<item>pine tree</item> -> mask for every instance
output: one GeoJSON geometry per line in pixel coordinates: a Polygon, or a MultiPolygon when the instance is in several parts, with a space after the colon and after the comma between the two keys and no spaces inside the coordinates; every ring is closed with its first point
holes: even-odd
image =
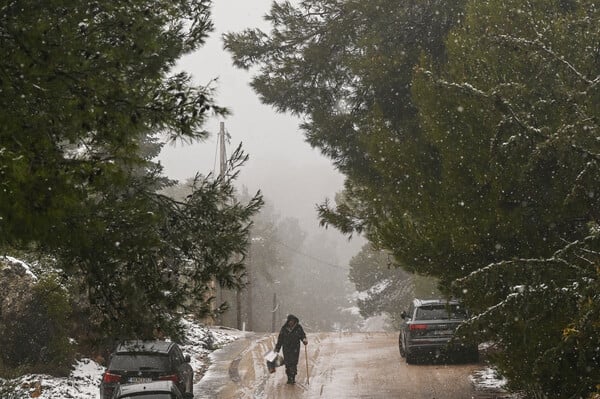
{"type": "Polygon", "coordinates": [[[400,315],[402,311],[408,309],[410,302],[415,295],[415,288],[411,275],[392,264],[390,255],[384,251],[376,251],[367,243],[358,254],[351,259],[349,277],[358,292],[357,305],[361,315],[364,318],[385,314],[390,318],[391,324],[397,328],[401,321],[400,315]]]}
{"type": "Polygon", "coordinates": [[[599,10],[593,1],[417,1],[344,1],[311,0],[294,6],[287,2],[275,3],[267,19],[273,25],[269,34],[255,29],[225,36],[225,42],[239,68],[259,67],[252,84],[264,103],[304,117],[303,129],[309,142],[330,157],[346,178],[343,194],[319,207],[321,220],[348,234],[362,233],[378,247],[389,251],[406,270],[437,277],[445,293],[463,297],[474,311],[481,313],[472,322],[480,338],[494,339],[505,349],[496,360],[513,385],[534,395],[583,396],[595,389],[599,359],[595,337],[597,316],[598,153],[598,44],[599,10]]]}
{"type": "Polygon", "coordinates": [[[406,3],[402,1],[353,1],[311,0],[297,6],[284,2],[275,4],[266,18],[273,24],[269,34],[256,29],[225,35],[225,47],[231,51],[235,65],[244,68],[260,66],[251,84],[263,101],[281,111],[302,115],[305,121],[302,125],[308,142],[333,160],[334,164],[346,177],[343,195],[339,195],[334,203],[327,201],[318,209],[323,223],[334,225],[344,233],[362,233],[373,243],[390,251],[398,260],[411,259],[403,265],[411,271],[419,270],[426,274],[433,274],[440,267],[431,253],[436,250],[424,237],[426,233],[416,221],[431,214],[432,210],[421,199],[437,195],[437,180],[440,167],[437,150],[421,135],[417,112],[411,98],[411,83],[414,67],[423,53],[440,62],[445,59],[444,36],[460,19],[464,1],[427,1],[406,3]]]}
{"type": "Polygon", "coordinates": [[[447,38],[449,62],[437,73],[435,67],[419,71],[413,87],[426,135],[439,151],[442,168],[438,191],[448,200],[440,215],[440,225],[446,237],[452,237],[450,262],[464,254],[462,263],[447,264],[456,270],[461,265],[466,275],[455,280],[455,288],[479,314],[472,322],[481,339],[493,339],[503,348],[495,361],[515,388],[525,390],[531,395],[546,395],[550,397],[585,396],[593,391],[600,359],[596,340],[589,337],[593,323],[589,318],[595,311],[589,300],[597,295],[598,225],[596,190],[599,181],[598,164],[599,147],[594,132],[598,132],[598,57],[589,49],[597,47],[599,11],[593,2],[529,2],[489,0],[468,3],[464,24],[447,38]]]}
{"type": "Polygon", "coordinates": [[[166,141],[198,141],[208,136],[202,125],[210,113],[226,115],[227,110],[214,104],[211,87],[196,87],[187,73],[173,71],[178,59],[200,47],[212,29],[209,0],[110,1],[104,0],[91,2],[10,0],[0,7],[0,46],[4,52],[0,64],[0,246],[35,249],[56,258],[64,278],[73,280],[88,299],[88,319],[98,337],[122,338],[149,337],[157,325],[177,339],[179,317],[192,309],[201,317],[211,311],[209,286],[214,279],[223,286],[239,287],[243,266],[233,254],[245,254],[251,217],[263,204],[259,193],[244,203],[235,200],[233,182],[246,158],[240,148],[232,155],[227,175],[219,178],[196,176],[189,195],[179,202],[160,193],[172,183],[153,159],[166,141]]]}

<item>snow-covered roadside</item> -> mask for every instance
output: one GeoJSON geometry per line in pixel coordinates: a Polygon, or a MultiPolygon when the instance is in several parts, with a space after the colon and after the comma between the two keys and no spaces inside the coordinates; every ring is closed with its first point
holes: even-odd
{"type": "Polygon", "coordinates": [[[504,389],[507,382],[502,376],[499,376],[497,371],[490,367],[486,367],[480,370],[476,370],[470,377],[472,383],[476,394],[476,398],[480,397],[502,399],[520,399],[523,397],[518,394],[511,394],[504,389]]]}
{"type": "MultiPolygon", "coordinates": [[[[45,375],[25,375],[19,378],[11,380],[0,380],[0,399],[27,399],[31,398],[50,399],[62,398],[77,399],[99,399],[99,384],[104,368],[97,363],[90,359],[81,359],[75,364],[70,376],[65,378],[58,378],[45,375]]],[[[191,364],[195,372],[196,382],[205,374],[210,362],[208,354],[243,336],[244,332],[238,330],[221,327],[207,327],[185,319],[184,323],[187,333],[186,340],[181,347],[185,353],[191,355],[191,364]]],[[[503,388],[506,382],[492,368],[486,367],[473,373],[470,377],[476,392],[484,395],[490,392],[503,393],[503,388]]],[[[515,395],[504,394],[500,397],[508,399],[518,399],[515,395]]]]}
{"type": "Polygon", "coordinates": [[[243,336],[244,333],[238,330],[225,327],[216,326],[208,328],[184,319],[183,323],[187,331],[186,342],[181,347],[184,353],[191,356],[191,365],[195,374],[195,382],[199,381],[202,377],[210,364],[208,356],[210,353],[243,336]]]}
{"type": "MultiPolygon", "coordinates": [[[[66,398],[75,399],[99,399],[99,383],[105,368],[89,358],[77,361],[69,377],[59,378],[46,375],[25,375],[12,380],[0,380],[0,399],[27,399],[31,398],[48,399],[66,398]]],[[[238,338],[242,335],[239,331],[218,327],[206,327],[186,319],[184,322],[187,332],[185,344],[181,345],[183,351],[191,356],[191,365],[195,372],[195,379],[199,380],[209,365],[208,354],[213,351],[238,338]]]]}
{"type": "MultiPolygon", "coordinates": [[[[475,398],[516,399],[520,399],[523,397],[516,393],[510,393],[506,391],[507,380],[494,368],[487,365],[481,369],[474,371],[469,377],[476,395],[475,398]]],[[[495,350],[493,343],[487,342],[479,345],[480,355],[486,357],[488,353],[495,350]]]]}

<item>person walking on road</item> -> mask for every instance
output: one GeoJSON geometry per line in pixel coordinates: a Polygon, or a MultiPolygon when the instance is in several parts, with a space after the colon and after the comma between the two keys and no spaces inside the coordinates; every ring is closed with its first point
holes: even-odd
{"type": "Polygon", "coordinates": [[[283,355],[287,378],[287,384],[295,384],[295,377],[297,373],[297,365],[299,360],[300,346],[300,341],[306,346],[308,343],[305,332],[299,323],[299,319],[291,314],[287,316],[287,320],[280,330],[275,348],[275,352],[278,353],[282,347],[283,349],[283,355]]]}

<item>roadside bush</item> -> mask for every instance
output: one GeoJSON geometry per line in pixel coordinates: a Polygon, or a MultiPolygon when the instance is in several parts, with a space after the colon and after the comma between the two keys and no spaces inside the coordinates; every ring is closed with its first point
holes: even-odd
{"type": "Polygon", "coordinates": [[[5,399],[19,399],[19,394],[15,392],[17,392],[17,387],[15,382],[3,380],[0,377],[0,398],[5,399]]]}
{"type": "Polygon", "coordinates": [[[59,376],[68,374],[74,359],[74,351],[69,341],[69,319],[71,310],[69,293],[66,288],[62,286],[56,276],[50,275],[43,277],[35,284],[29,288],[30,292],[22,292],[18,306],[11,310],[2,314],[2,321],[0,329],[0,374],[5,377],[12,377],[25,373],[46,373],[59,376]]]}

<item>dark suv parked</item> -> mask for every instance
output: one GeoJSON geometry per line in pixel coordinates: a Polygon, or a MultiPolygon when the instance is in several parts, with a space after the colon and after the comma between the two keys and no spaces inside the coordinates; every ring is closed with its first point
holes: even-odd
{"type": "Polygon", "coordinates": [[[401,317],[405,320],[402,324],[399,339],[400,355],[406,358],[407,363],[412,364],[421,356],[430,355],[448,357],[455,354],[463,354],[468,361],[478,362],[478,349],[476,343],[462,342],[458,337],[454,337],[454,333],[459,324],[468,318],[468,313],[461,303],[455,300],[435,299],[426,300],[414,299],[407,312],[402,312],[401,317]]]}
{"type": "Polygon", "coordinates": [[[190,357],[184,355],[176,343],[164,341],[128,341],[119,345],[110,358],[108,366],[102,377],[100,388],[100,399],[110,399],[116,387],[121,384],[146,383],[159,380],[168,381],[173,381],[177,387],[183,394],[185,398],[193,398],[193,372],[190,362],[190,357]]]}

